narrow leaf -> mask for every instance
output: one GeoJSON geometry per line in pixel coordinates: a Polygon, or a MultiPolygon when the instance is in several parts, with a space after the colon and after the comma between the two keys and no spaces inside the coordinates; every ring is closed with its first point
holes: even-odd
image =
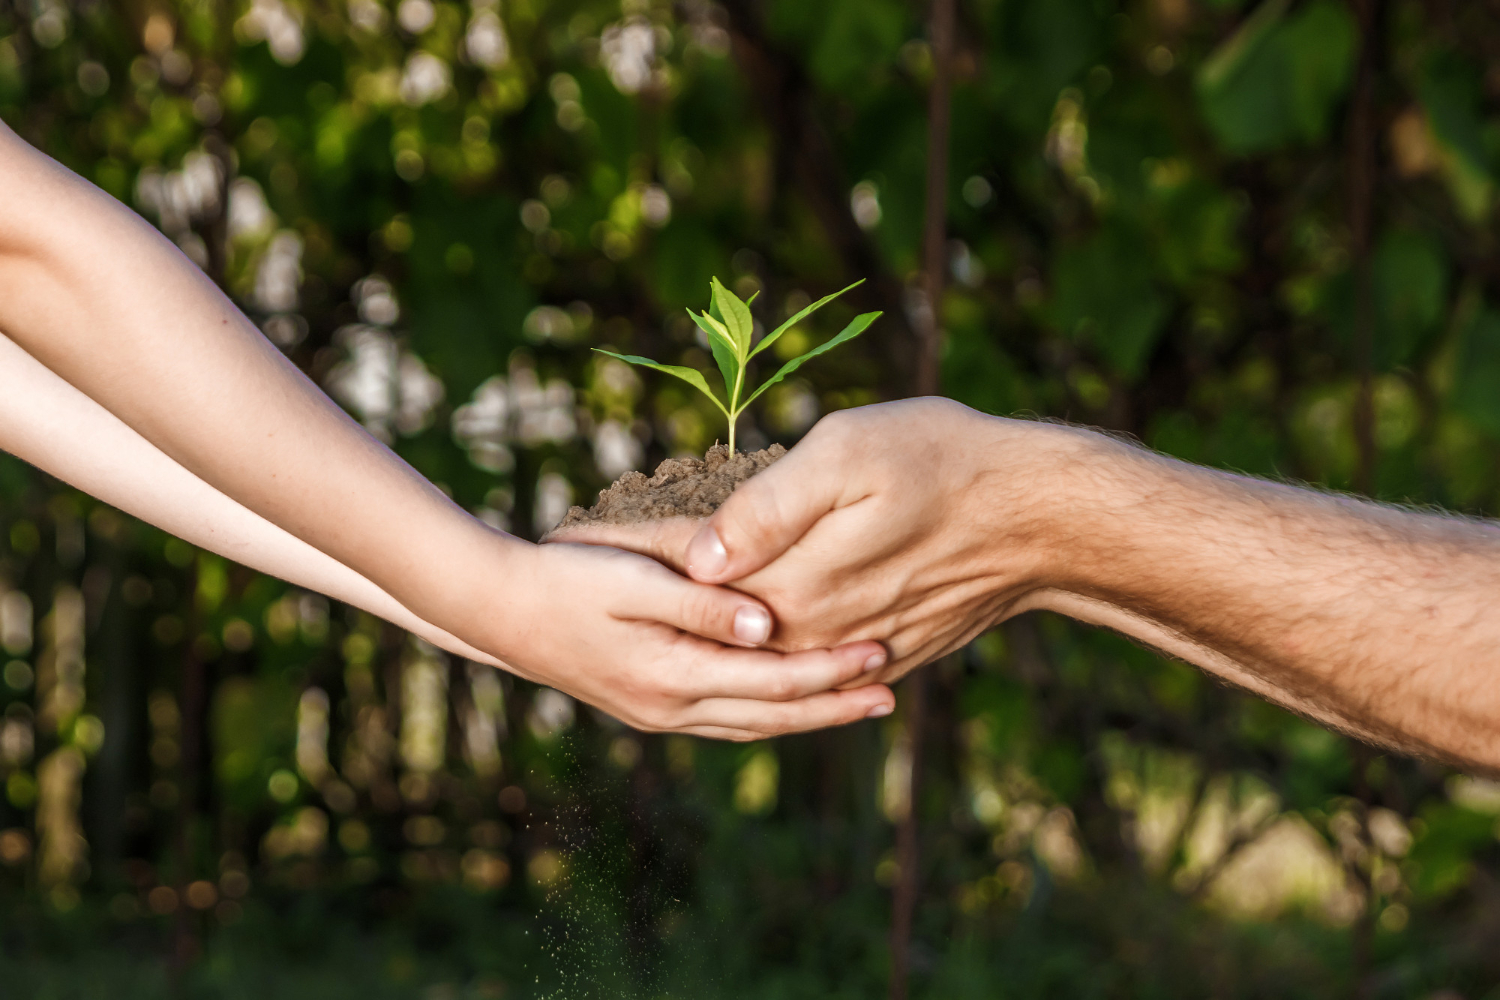
{"type": "Polygon", "coordinates": [[[754,322],[749,307],[736,295],[714,278],[711,284],[713,305],[723,319],[724,324],[736,346],[738,358],[749,359],[754,322]]]}
{"type": "Polygon", "coordinates": [[[744,406],[747,406],[773,385],[779,382],[799,368],[804,363],[814,357],[824,353],[854,338],[866,330],[883,313],[874,312],[859,315],[841,332],[833,338],[803,355],[786,363],[778,372],[762,385],[745,401],[744,406]]]}
{"type": "Polygon", "coordinates": [[[724,405],[709,387],[701,373],[693,369],[681,366],[663,365],[642,357],[624,355],[598,348],[593,349],[598,352],[624,361],[670,374],[690,384],[702,392],[727,416],[728,412],[724,405]]]}
{"type": "Polygon", "coordinates": [[[726,395],[726,399],[732,393],[736,378],[742,366],[737,356],[735,346],[720,322],[710,316],[696,314],[689,310],[689,314],[695,323],[707,336],[714,358],[724,380],[726,395]]]}
{"type": "Polygon", "coordinates": [[[1290,6],[1290,0],[1266,0],[1244,19],[1234,34],[1205,59],[1199,68],[1196,82],[1199,87],[1209,90],[1220,88],[1231,79],[1281,20],[1290,6]]]}
{"type": "Polygon", "coordinates": [[[862,279],[842,290],[826,296],[803,309],[778,327],[761,341],[751,353],[752,357],[767,349],[787,331],[830,302],[863,283],[862,279]]]}

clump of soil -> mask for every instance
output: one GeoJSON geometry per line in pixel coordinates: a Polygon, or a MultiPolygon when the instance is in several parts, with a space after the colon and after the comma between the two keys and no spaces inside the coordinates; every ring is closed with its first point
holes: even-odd
{"type": "Polygon", "coordinates": [[[671,518],[707,518],[724,502],[738,485],[768,467],[788,452],[779,443],[758,452],[730,454],[727,446],[720,444],[710,449],[703,459],[669,459],[661,463],[651,478],[638,471],[627,472],[613,485],[601,493],[598,502],[591,509],[575,506],[549,535],[555,535],[570,528],[593,524],[631,524],[671,518]]]}

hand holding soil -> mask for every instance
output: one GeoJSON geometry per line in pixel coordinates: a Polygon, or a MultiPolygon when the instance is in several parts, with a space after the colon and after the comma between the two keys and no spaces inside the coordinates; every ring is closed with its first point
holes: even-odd
{"type": "Polygon", "coordinates": [[[754,453],[733,453],[726,445],[715,445],[702,459],[667,459],[650,478],[639,472],[628,472],[602,494],[593,508],[573,507],[562,521],[547,537],[553,540],[573,529],[589,526],[631,526],[676,519],[700,520],[713,515],[737,487],[787,454],[786,449],[778,444],[754,453]]]}
{"type": "Polygon", "coordinates": [[[764,601],[778,621],[769,646],[786,651],[870,639],[886,646],[891,664],[851,683],[886,681],[958,647],[993,624],[1027,610],[1048,610],[1113,629],[1311,718],[1378,744],[1491,773],[1500,768],[1495,732],[1500,700],[1491,681],[1500,625],[1491,605],[1500,582],[1500,528],[1491,523],[1420,513],[1189,465],[1086,429],[984,416],[947,400],[919,399],[839,412],[820,422],[796,448],[746,481],[706,520],[678,517],[627,524],[577,524],[564,537],[644,552],[704,583],[729,585],[764,601]]]}
{"type": "MultiPolygon", "coordinates": [[[[571,545],[537,546],[491,528],[472,517],[325,396],[178,248],[127,208],[22,142],[0,121],[0,190],[9,196],[0,219],[0,366],[0,446],[150,521],[225,555],[388,617],[458,654],[507,668],[593,703],[635,727],[746,740],[889,713],[893,699],[887,690],[832,691],[885,659],[875,643],[784,656],[757,648],[771,627],[767,609],[740,593],[694,582],[634,553],[571,545]]],[[[750,329],[736,312],[735,361],[747,356],[750,329]]]]}
{"type": "MultiPolygon", "coordinates": [[[[730,585],[767,603],[778,622],[767,647],[783,651],[822,648],[857,640],[878,640],[890,651],[891,665],[852,684],[889,681],[960,646],[1011,613],[1040,584],[1036,546],[1023,543],[1035,531],[1026,512],[1053,460],[1043,441],[1010,456],[1001,495],[993,491],[999,480],[987,466],[1010,422],[993,421],[947,400],[922,399],[845,411],[823,419],[793,451],[771,464],[752,456],[735,456],[746,477],[731,496],[722,500],[724,453],[717,449],[703,465],[715,473],[684,478],[685,463],[665,465],[651,481],[637,473],[606,492],[595,516],[576,510],[549,539],[607,544],[646,554],[701,581],[730,585]]],[[[1064,436],[1073,433],[1062,428],[1016,425],[1064,436]]]]}
{"type": "Polygon", "coordinates": [[[886,661],[882,648],[870,642],[780,656],[737,636],[737,620],[746,608],[765,613],[739,593],[691,581],[648,559],[613,548],[566,544],[532,546],[491,632],[506,664],[519,675],[565,690],[639,730],[684,732],[739,741],[838,725],[889,712],[892,696],[883,687],[845,693],[834,690],[886,661]]]}

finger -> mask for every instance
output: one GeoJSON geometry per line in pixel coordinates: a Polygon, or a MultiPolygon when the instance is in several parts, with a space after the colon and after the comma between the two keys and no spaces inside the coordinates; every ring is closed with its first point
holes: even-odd
{"type": "Polygon", "coordinates": [[[701,727],[691,726],[673,731],[684,734],[725,741],[736,742],[750,742],[762,740],[766,738],[763,734],[750,731],[708,726],[701,727]]]}
{"type": "Polygon", "coordinates": [[[756,732],[768,737],[844,725],[869,718],[881,718],[892,713],[895,703],[894,693],[885,685],[872,685],[849,691],[820,693],[792,702],[768,702],[740,699],[710,699],[700,702],[689,711],[685,726],[718,728],[756,732]]]}
{"type": "Polygon", "coordinates": [[[838,473],[839,449],[830,449],[823,444],[830,435],[816,427],[805,440],[784,457],[737,488],[688,543],[684,559],[688,575],[701,582],[722,583],[737,580],[769,564],[799,540],[813,524],[837,505],[843,490],[843,476],[838,473]]]}
{"type": "Polygon", "coordinates": [[[638,574],[632,577],[612,612],[618,618],[658,622],[707,639],[739,647],[756,647],[769,640],[774,630],[774,617],[762,602],[741,593],[688,580],[662,566],[638,559],[640,566],[638,574]]]}
{"type": "Polygon", "coordinates": [[[675,691],[679,696],[694,700],[717,698],[749,699],[771,702],[789,702],[855,682],[885,667],[890,659],[882,644],[871,641],[860,641],[829,650],[815,650],[784,655],[767,652],[725,652],[720,655],[697,658],[691,673],[675,691]]]}
{"type": "Polygon", "coordinates": [[[679,517],[632,524],[587,523],[552,532],[544,539],[544,543],[572,543],[614,547],[649,557],[670,567],[680,573],[685,570],[684,555],[689,542],[704,522],[700,519],[679,517]]]}

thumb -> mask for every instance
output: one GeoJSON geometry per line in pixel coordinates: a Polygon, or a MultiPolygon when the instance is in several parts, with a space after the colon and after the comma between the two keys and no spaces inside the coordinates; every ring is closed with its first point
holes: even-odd
{"type": "Polygon", "coordinates": [[[701,525],[701,520],[678,517],[654,521],[624,524],[589,523],[552,531],[542,539],[542,544],[561,543],[576,543],[617,548],[649,557],[682,574],[685,570],[683,557],[690,541],[701,525]]]}
{"type": "Polygon", "coordinates": [[[684,559],[689,576],[701,582],[720,584],[740,579],[770,564],[795,544],[822,516],[838,506],[841,478],[830,464],[815,468],[819,452],[804,442],[770,467],[740,485],[689,541],[684,559]]]}

